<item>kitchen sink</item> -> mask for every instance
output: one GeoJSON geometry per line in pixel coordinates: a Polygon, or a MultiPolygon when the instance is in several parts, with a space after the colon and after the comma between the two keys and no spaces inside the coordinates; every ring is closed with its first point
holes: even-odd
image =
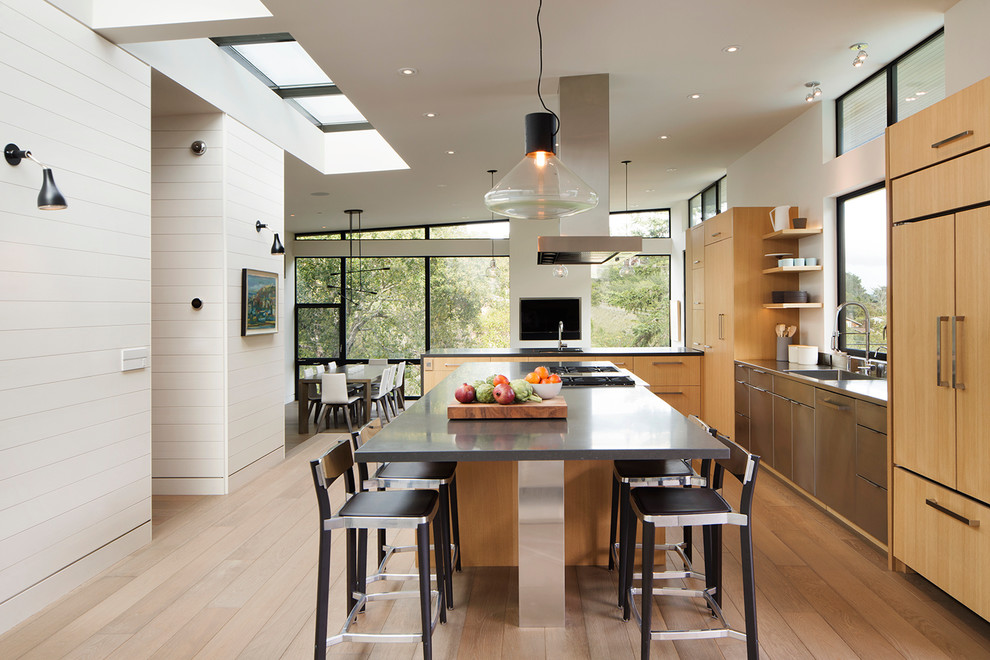
{"type": "Polygon", "coordinates": [[[523,354],[532,354],[551,355],[557,353],[578,353],[583,352],[584,349],[580,347],[566,347],[559,349],[552,347],[546,347],[544,348],[525,348],[519,349],[519,352],[523,354]]]}
{"type": "Polygon", "coordinates": [[[784,373],[794,374],[822,380],[883,380],[877,377],[854,372],[850,372],[836,369],[810,369],[806,370],[788,370],[784,373]]]}

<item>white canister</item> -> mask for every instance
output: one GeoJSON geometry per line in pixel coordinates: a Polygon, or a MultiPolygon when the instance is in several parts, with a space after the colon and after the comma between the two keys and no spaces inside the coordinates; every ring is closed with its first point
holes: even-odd
{"type": "Polygon", "coordinates": [[[818,361],[818,346],[812,346],[795,344],[788,347],[788,361],[794,363],[806,365],[816,365],[818,361]]]}
{"type": "Polygon", "coordinates": [[[773,209],[771,213],[773,231],[780,231],[788,228],[790,218],[789,218],[791,206],[778,206],[773,209]]]}

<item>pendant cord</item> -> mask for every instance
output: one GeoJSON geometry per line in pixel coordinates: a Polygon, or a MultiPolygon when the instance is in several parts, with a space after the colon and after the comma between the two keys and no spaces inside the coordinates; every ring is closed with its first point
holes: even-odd
{"type": "Polygon", "coordinates": [[[625,160],[621,162],[625,165],[625,211],[629,212],[628,211],[629,207],[628,206],[628,166],[631,161],[629,160],[625,160]]]}
{"type": "Polygon", "coordinates": [[[543,0],[539,0],[536,22],[539,42],[539,67],[538,86],[537,90],[539,99],[543,107],[546,111],[554,116],[556,123],[552,136],[556,139],[560,126],[560,119],[553,111],[548,108],[542,96],[541,91],[543,68],[543,39],[540,19],[542,8],[543,0]]]}

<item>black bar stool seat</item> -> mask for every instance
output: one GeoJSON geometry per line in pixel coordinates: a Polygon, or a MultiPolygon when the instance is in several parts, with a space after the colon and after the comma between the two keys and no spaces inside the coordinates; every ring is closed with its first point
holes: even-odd
{"type": "Polygon", "coordinates": [[[614,473],[620,479],[654,479],[664,477],[689,477],[694,474],[694,470],[685,460],[677,459],[664,459],[660,460],[614,460],[614,473]]]}
{"type": "Polygon", "coordinates": [[[452,479],[456,472],[457,462],[392,462],[385,465],[375,473],[374,479],[400,480],[404,479],[417,480],[439,480],[452,479]]]}
{"type": "Polygon", "coordinates": [[[732,511],[732,507],[725,501],[719,493],[711,489],[703,488],[684,489],[662,488],[639,488],[631,491],[631,497],[634,505],[646,518],[650,522],[655,522],[652,518],[659,519],[660,515],[654,516],[651,512],[662,512],[662,516],[666,518],[673,516],[686,516],[694,514],[708,514],[727,513],[732,511]]]}
{"type": "Polygon", "coordinates": [[[426,490],[409,490],[407,491],[380,491],[359,493],[346,502],[338,512],[338,516],[345,518],[351,517],[370,518],[388,517],[393,518],[404,518],[403,525],[407,527],[412,518],[422,522],[427,521],[429,514],[438,508],[439,495],[436,491],[426,490]]]}

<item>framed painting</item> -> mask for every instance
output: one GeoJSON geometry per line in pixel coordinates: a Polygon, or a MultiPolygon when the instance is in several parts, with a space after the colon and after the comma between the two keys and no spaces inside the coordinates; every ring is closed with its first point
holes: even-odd
{"type": "Polygon", "coordinates": [[[278,332],[278,274],[274,273],[244,268],[242,274],[241,329],[241,336],[247,336],[261,334],[270,334],[278,332]]]}

